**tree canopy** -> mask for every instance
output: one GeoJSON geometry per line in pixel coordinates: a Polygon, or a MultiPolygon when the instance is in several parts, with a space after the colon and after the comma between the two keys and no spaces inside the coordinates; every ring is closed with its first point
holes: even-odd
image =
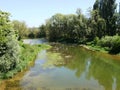
{"type": "Polygon", "coordinates": [[[9,21],[9,16],[10,14],[6,12],[0,11],[0,72],[6,72],[16,67],[16,66],[19,61],[19,45],[17,41],[17,33],[16,35],[14,28],[13,30],[13,26],[10,20],[9,21]]]}

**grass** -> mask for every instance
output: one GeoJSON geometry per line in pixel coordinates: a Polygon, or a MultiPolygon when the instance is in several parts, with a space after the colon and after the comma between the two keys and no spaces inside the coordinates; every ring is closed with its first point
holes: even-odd
{"type": "MultiPolygon", "coordinates": [[[[87,46],[87,49],[94,51],[97,51],[110,54],[112,53],[109,53],[110,49],[111,48],[105,47],[103,47],[95,45],[85,45],[85,49],[87,46]]],[[[113,55],[120,55],[120,53],[116,53],[118,54],[111,54],[113,55]]]]}
{"type": "Polygon", "coordinates": [[[87,46],[90,50],[103,52],[106,53],[108,53],[108,51],[107,47],[105,47],[107,48],[98,46],[92,45],[87,45],[87,46]]]}
{"type": "Polygon", "coordinates": [[[0,77],[1,81],[3,79],[11,78],[16,74],[19,72],[20,72],[27,68],[30,64],[30,63],[34,61],[37,55],[42,49],[46,49],[50,48],[50,46],[45,44],[36,45],[32,45],[24,44],[20,43],[21,49],[20,60],[16,67],[17,68],[13,68],[15,69],[9,71],[6,73],[0,73],[0,77]]]}

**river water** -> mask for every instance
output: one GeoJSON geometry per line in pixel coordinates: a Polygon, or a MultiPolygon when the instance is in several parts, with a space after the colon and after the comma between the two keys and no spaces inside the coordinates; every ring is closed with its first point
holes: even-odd
{"type": "MultiPolygon", "coordinates": [[[[104,54],[106,53],[95,52],[91,51],[79,46],[75,45],[74,45],[54,44],[52,48],[48,50],[42,50],[38,55],[33,65],[31,65],[28,69],[23,72],[20,73],[13,78],[8,80],[5,80],[2,84],[0,88],[0,90],[120,90],[120,56],[114,55],[104,54]]],[[[37,41],[35,40],[31,40],[30,39],[31,43],[37,41]]]]}

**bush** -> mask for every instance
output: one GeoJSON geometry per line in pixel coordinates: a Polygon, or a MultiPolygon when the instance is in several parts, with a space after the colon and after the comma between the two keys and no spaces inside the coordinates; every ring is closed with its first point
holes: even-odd
{"type": "Polygon", "coordinates": [[[15,32],[13,29],[12,25],[9,19],[9,13],[4,12],[0,11],[0,72],[9,72],[7,71],[11,70],[16,67],[16,66],[19,61],[19,46],[15,32]]]}
{"type": "Polygon", "coordinates": [[[20,59],[19,62],[14,69],[10,70],[9,71],[0,73],[0,79],[4,79],[13,77],[16,73],[21,71],[28,67],[30,63],[34,61],[37,55],[42,49],[46,48],[46,49],[51,47],[48,45],[32,45],[24,44],[21,42],[19,42],[21,51],[20,57],[19,55],[20,59]]]}
{"type": "Polygon", "coordinates": [[[98,43],[99,46],[104,47],[108,49],[109,47],[109,53],[114,54],[120,53],[120,36],[116,36],[118,35],[114,36],[106,36],[101,39],[98,43]]]}
{"type": "Polygon", "coordinates": [[[99,42],[99,38],[97,37],[96,36],[93,42],[95,44],[97,44],[99,42]]]}
{"type": "Polygon", "coordinates": [[[99,46],[104,47],[109,47],[110,48],[112,44],[111,41],[112,41],[112,37],[110,36],[106,36],[102,38],[98,43],[99,46]]]}
{"type": "Polygon", "coordinates": [[[114,36],[111,42],[112,46],[111,49],[109,53],[115,54],[120,53],[120,36],[114,36]]]}

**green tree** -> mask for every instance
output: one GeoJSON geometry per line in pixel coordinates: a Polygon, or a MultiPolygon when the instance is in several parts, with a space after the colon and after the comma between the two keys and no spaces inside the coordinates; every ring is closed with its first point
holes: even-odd
{"type": "Polygon", "coordinates": [[[10,14],[6,12],[0,11],[0,72],[6,72],[16,67],[16,66],[19,61],[19,47],[17,39],[15,32],[13,28],[13,26],[10,20],[9,21],[9,16],[10,14]]]}
{"type": "Polygon", "coordinates": [[[38,28],[39,27],[30,27],[32,28],[28,28],[28,36],[26,37],[31,38],[39,38],[39,34],[40,32],[38,28]]]}
{"type": "Polygon", "coordinates": [[[18,32],[19,39],[20,39],[24,38],[28,36],[28,31],[29,33],[28,28],[25,22],[23,21],[14,20],[13,22],[12,20],[12,22],[14,26],[15,27],[13,27],[16,32],[18,32]]]}
{"type": "Polygon", "coordinates": [[[120,12],[118,13],[117,14],[117,34],[120,35],[120,12]]]}
{"type": "Polygon", "coordinates": [[[115,1],[117,0],[96,0],[96,1],[93,8],[94,10],[98,10],[99,12],[100,17],[104,19],[106,23],[106,32],[105,30],[106,35],[112,35],[112,36],[116,34],[116,19],[117,19],[115,14],[116,8],[116,6],[115,1]]]}
{"type": "Polygon", "coordinates": [[[77,14],[78,15],[72,14],[67,15],[57,14],[53,16],[48,20],[47,19],[46,26],[47,27],[46,30],[47,34],[46,34],[48,37],[50,41],[62,41],[74,43],[77,42],[77,43],[79,42],[81,43],[85,41],[86,39],[87,26],[86,24],[87,20],[83,14],[81,12],[79,8],[76,12],[77,14]]]}
{"type": "Polygon", "coordinates": [[[94,10],[90,13],[92,14],[91,17],[92,15],[91,20],[90,26],[91,28],[91,34],[93,39],[96,37],[102,38],[100,37],[105,36],[106,24],[105,20],[104,19],[100,17],[99,12],[98,10],[94,10]]]}
{"type": "Polygon", "coordinates": [[[41,25],[38,29],[39,29],[39,37],[46,37],[46,29],[45,25],[41,25]]]}
{"type": "Polygon", "coordinates": [[[81,43],[86,42],[87,34],[88,33],[87,30],[87,21],[88,19],[82,14],[81,9],[78,8],[76,12],[77,14],[75,26],[76,31],[77,41],[81,43]]]}
{"type": "Polygon", "coordinates": [[[47,35],[50,41],[55,41],[61,38],[62,37],[63,27],[63,22],[64,18],[63,20],[64,16],[61,14],[57,14],[53,16],[48,20],[47,20],[46,24],[47,22],[47,35]]]}

